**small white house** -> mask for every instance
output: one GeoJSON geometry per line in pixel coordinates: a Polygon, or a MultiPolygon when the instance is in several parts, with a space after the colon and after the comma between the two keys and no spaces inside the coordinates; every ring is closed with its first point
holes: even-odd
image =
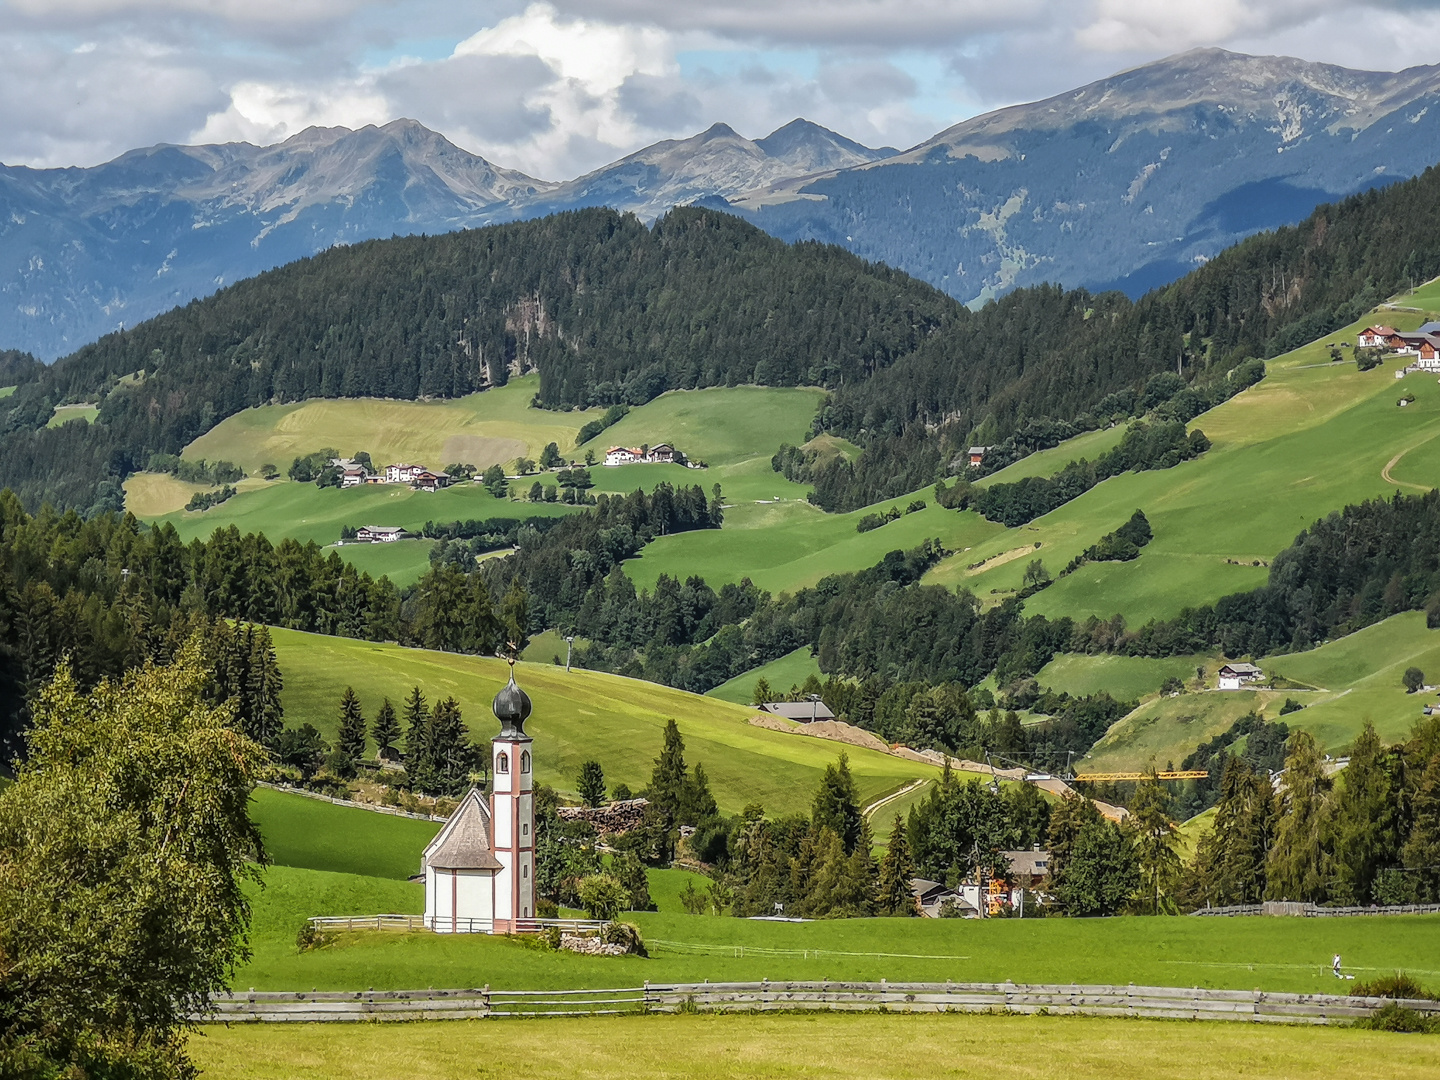
{"type": "Polygon", "coordinates": [[[386,466],[386,483],[412,483],[418,475],[426,471],[422,466],[403,463],[395,463],[386,466]]]}
{"type": "Polygon", "coordinates": [[[363,485],[369,474],[362,466],[353,465],[343,468],[341,475],[341,487],[346,488],[363,485]]]}
{"type": "Polygon", "coordinates": [[[1247,684],[1261,680],[1264,672],[1257,666],[1247,663],[1233,663],[1222,666],[1219,670],[1219,690],[1240,690],[1247,684]]]}
{"type": "Polygon", "coordinates": [[[609,448],[606,453],[604,461],[605,466],[616,466],[640,462],[643,458],[638,449],[617,446],[609,448]]]}

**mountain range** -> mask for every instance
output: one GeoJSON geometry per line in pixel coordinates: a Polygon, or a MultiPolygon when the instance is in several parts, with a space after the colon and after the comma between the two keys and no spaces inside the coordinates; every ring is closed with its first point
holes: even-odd
{"type": "Polygon", "coordinates": [[[1169,58],[1040,102],[1000,110],[961,123],[906,151],[870,148],[799,118],[753,142],[721,123],[688,139],[660,142],[574,180],[557,184],[501,168],[408,119],[359,129],[310,128],[277,145],[155,146],[91,168],[38,169],[0,165],[0,347],[23,348],[47,359],[244,277],[333,246],[398,233],[441,232],[605,204],[652,220],[676,204],[695,203],[728,209],[781,238],[823,240],[909,272],[972,304],[1042,280],[1138,293],[1173,279],[1248,233],[1301,219],[1318,203],[1417,173],[1440,158],[1440,65],[1395,73],[1357,71],[1282,57],[1252,57],[1209,48],[1169,58]]]}

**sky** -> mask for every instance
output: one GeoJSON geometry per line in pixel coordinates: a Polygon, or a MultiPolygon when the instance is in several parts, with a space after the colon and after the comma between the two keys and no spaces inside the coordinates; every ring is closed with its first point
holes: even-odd
{"type": "Polygon", "coordinates": [[[800,115],[871,146],[908,147],[961,120],[1007,104],[1036,100],[1161,57],[1204,45],[1390,71],[1438,60],[1440,0],[767,0],[157,0],[0,0],[0,163],[41,167],[93,165],[154,142],[278,142],[311,125],[356,127],[409,116],[499,165],[546,179],[568,179],[660,139],[688,136],[719,121],[754,139],[800,115]]]}

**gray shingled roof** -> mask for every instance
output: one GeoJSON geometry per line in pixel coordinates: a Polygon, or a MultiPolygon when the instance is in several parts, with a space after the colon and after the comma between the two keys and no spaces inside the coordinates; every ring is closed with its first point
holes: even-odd
{"type": "Polygon", "coordinates": [[[490,812],[478,790],[471,788],[446,824],[424,852],[423,866],[451,870],[480,869],[501,869],[502,865],[495,857],[491,848],[490,812]]]}

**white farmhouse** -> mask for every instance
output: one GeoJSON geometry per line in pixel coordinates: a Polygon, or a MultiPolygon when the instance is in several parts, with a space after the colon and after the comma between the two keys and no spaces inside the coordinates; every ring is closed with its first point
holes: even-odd
{"type": "Polygon", "coordinates": [[[1263,671],[1257,666],[1247,663],[1233,663],[1222,666],[1219,670],[1219,690],[1241,690],[1246,684],[1258,681],[1263,678],[1263,671]]]}

